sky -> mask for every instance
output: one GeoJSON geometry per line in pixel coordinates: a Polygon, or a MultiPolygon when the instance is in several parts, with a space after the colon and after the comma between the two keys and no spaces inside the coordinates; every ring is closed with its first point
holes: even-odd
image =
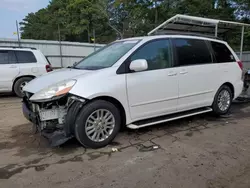
{"type": "Polygon", "coordinates": [[[48,5],[50,0],[0,0],[0,38],[17,38],[17,35],[12,34],[17,31],[16,30],[16,21],[21,22],[24,17],[29,13],[31,12],[35,12],[40,9],[44,8],[48,5]]]}

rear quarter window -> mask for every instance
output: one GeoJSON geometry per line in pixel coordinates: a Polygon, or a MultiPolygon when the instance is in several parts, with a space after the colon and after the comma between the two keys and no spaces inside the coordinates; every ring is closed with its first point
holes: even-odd
{"type": "Polygon", "coordinates": [[[31,51],[15,51],[15,52],[17,59],[18,63],[36,63],[37,61],[34,55],[31,51]]]}
{"type": "Polygon", "coordinates": [[[226,45],[222,43],[216,42],[211,41],[211,45],[214,53],[216,63],[221,63],[234,62],[236,61],[233,55],[226,45]]]}

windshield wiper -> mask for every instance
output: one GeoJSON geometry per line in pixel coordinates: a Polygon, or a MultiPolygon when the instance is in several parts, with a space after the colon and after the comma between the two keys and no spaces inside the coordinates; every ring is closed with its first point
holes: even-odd
{"type": "Polygon", "coordinates": [[[83,67],[79,68],[73,67],[77,69],[88,70],[97,70],[105,68],[106,68],[108,67],[100,66],[86,66],[88,67],[83,67]]]}
{"type": "Polygon", "coordinates": [[[66,68],[75,69],[82,69],[80,68],[73,66],[69,66],[66,68]]]}

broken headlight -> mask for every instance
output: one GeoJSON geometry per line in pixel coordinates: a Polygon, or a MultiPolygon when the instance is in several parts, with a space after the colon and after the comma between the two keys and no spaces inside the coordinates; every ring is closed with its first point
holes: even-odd
{"type": "Polygon", "coordinates": [[[76,81],[77,80],[66,80],[62,82],[57,83],[46,88],[41,90],[33,95],[30,99],[32,101],[42,100],[51,99],[53,97],[58,97],[67,94],[72,88],[75,85],[76,81]]]}

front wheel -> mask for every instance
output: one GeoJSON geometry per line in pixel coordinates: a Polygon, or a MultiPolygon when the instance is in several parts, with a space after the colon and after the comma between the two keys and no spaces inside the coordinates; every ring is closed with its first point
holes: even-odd
{"type": "Polygon", "coordinates": [[[83,108],[78,115],[75,126],[75,136],[77,139],[83,146],[93,148],[98,148],[103,147],[109,144],[115,137],[118,133],[120,129],[121,125],[121,117],[119,111],[116,106],[111,103],[107,101],[101,100],[97,100],[87,104],[83,108]]]}
{"type": "Polygon", "coordinates": [[[227,114],[230,109],[232,102],[233,98],[233,94],[231,88],[226,85],[222,85],[224,86],[221,86],[216,94],[212,107],[215,114],[218,115],[223,115],[227,114]]]}

